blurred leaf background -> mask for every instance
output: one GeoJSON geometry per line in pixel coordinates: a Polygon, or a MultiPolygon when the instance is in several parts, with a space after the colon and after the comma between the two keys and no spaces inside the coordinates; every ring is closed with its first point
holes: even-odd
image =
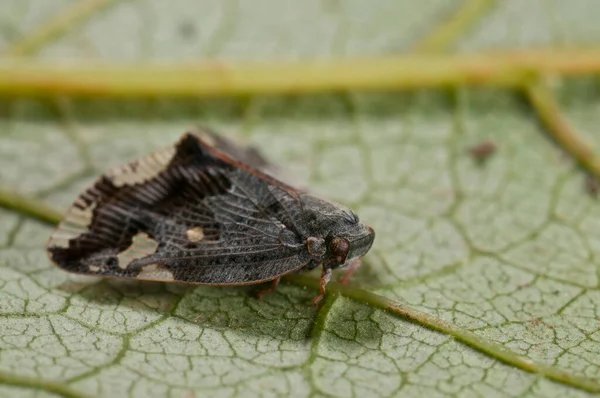
{"type": "Polygon", "coordinates": [[[600,3],[593,0],[553,0],[309,1],[11,0],[0,5],[0,203],[0,315],[0,396],[23,397],[162,397],[391,396],[582,397],[600,391],[600,297],[599,282],[600,226],[593,182],[600,172],[597,156],[599,102],[597,74],[600,69],[600,3]],[[276,293],[256,301],[253,288],[215,288],[93,280],[65,274],[47,261],[44,246],[57,216],[105,169],[173,143],[188,127],[199,124],[212,127],[227,136],[256,146],[300,183],[322,195],[348,205],[377,230],[377,241],[349,288],[333,283],[324,306],[318,311],[309,305],[316,293],[314,276],[290,278],[276,293]],[[468,151],[482,142],[493,142],[498,150],[482,163],[474,160],[468,151]],[[69,65],[68,73],[56,66],[58,62],[69,65]],[[168,70],[156,74],[157,63],[168,70]]]}

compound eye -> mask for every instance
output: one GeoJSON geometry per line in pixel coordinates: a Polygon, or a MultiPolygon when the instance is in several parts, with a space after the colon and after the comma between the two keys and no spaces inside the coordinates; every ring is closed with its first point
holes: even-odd
{"type": "Polygon", "coordinates": [[[347,239],[343,238],[336,237],[329,242],[328,248],[331,256],[335,259],[338,264],[344,264],[350,249],[350,243],[347,239]]]}

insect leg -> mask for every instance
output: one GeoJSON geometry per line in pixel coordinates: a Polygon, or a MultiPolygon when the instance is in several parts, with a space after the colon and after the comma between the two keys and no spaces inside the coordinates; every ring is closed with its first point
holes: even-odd
{"type": "Polygon", "coordinates": [[[319,302],[324,298],[326,291],[326,286],[330,280],[332,272],[331,268],[329,268],[323,267],[320,282],[320,295],[316,297],[313,301],[313,306],[315,306],[316,307],[319,302]]]}
{"type": "Polygon", "coordinates": [[[263,290],[258,293],[257,298],[260,300],[262,297],[264,295],[271,292],[275,291],[280,281],[281,277],[277,277],[279,278],[274,279],[271,286],[268,288],[263,290]]]}
{"type": "Polygon", "coordinates": [[[352,260],[351,261],[346,272],[340,281],[340,283],[346,285],[348,284],[350,279],[357,271],[361,264],[362,263],[361,258],[356,258],[352,260]]]}

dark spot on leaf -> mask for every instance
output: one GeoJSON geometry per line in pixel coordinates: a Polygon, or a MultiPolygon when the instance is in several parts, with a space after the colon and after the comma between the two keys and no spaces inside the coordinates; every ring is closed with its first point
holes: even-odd
{"type": "Polygon", "coordinates": [[[182,38],[189,39],[195,38],[197,35],[197,30],[195,25],[193,21],[183,21],[179,26],[179,33],[182,38]]]}
{"type": "Polygon", "coordinates": [[[490,141],[484,141],[470,148],[468,151],[472,158],[479,164],[483,164],[491,156],[497,151],[497,145],[490,141]]]}

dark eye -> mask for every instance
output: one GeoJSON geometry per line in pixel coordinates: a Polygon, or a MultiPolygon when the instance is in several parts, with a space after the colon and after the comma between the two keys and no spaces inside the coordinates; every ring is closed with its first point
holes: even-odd
{"type": "Polygon", "coordinates": [[[350,244],[347,239],[343,238],[336,237],[331,240],[328,245],[329,255],[334,258],[339,265],[345,263],[348,253],[350,249],[350,244]]]}

